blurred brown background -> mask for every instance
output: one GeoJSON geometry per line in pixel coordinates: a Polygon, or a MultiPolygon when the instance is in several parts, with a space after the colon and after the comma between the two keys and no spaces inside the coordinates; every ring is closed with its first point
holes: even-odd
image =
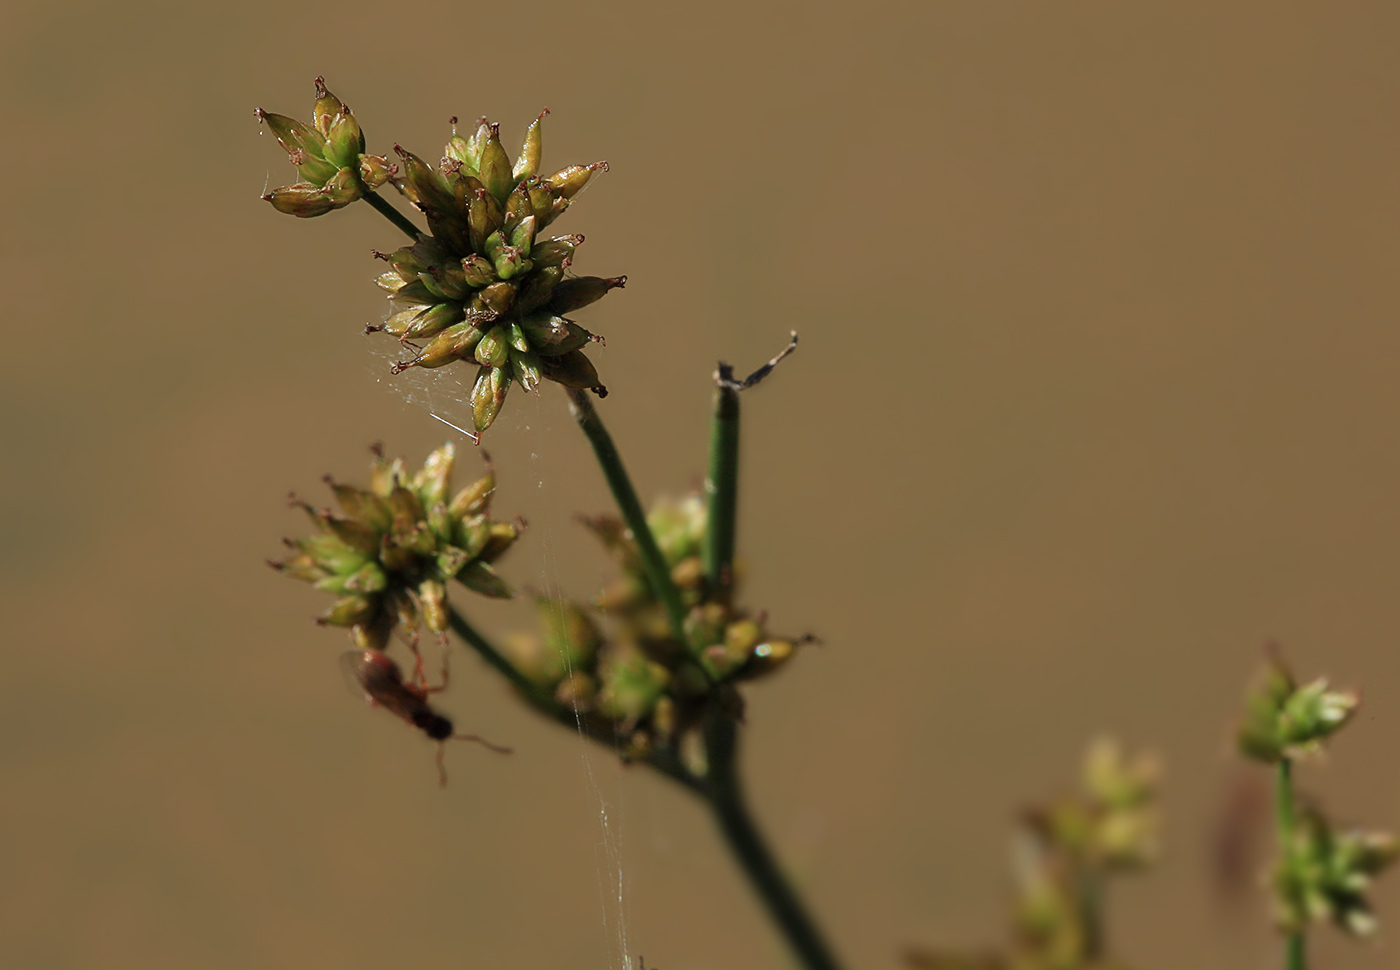
{"type": "MultiPolygon", "coordinates": [[[[1393,744],[1400,735],[1400,336],[1396,323],[1399,7],[1378,3],[923,4],[376,4],[199,6],[139,1],[123,5],[9,4],[0,9],[0,103],[10,169],[0,266],[7,303],[0,545],[7,652],[0,683],[0,957],[5,968],[615,967],[639,952],[662,970],[785,966],[786,959],[696,803],[527,714],[476,660],[460,653],[446,707],[466,727],[517,747],[509,760],[460,745],[449,752],[450,788],[437,790],[430,743],[349,694],[335,665],[344,634],[311,626],[325,598],[262,565],[303,522],[283,504],[288,488],[323,502],[322,473],[362,477],[371,440],[415,461],[450,434],[387,375],[384,344],[359,332],[382,313],[368,250],[400,245],[397,232],[365,206],[298,223],[257,200],[293,173],[253,106],[307,118],[316,74],[357,111],[375,151],[396,142],[436,158],[451,114],[499,118],[512,152],[527,121],[547,103],[546,166],[607,157],[613,165],[559,226],[589,235],[575,268],[632,282],[580,319],[609,338],[595,358],[612,393],[603,410],[644,493],[683,491],[703,472],[709,374],[717,357],[756,367],[797,327],[803,345],[772,381],[747,398],[741,546],[749,565],[748,598],[784,629],[817,631],[826,643],[751,693],[747,771],[760,817],[851,969],[893,968],[906,943],[991,943],[1003,932],[1007,821],[1023,801],[1068,788],[1085,742],[1102,730],[1159,750],[1168,764],[1166,858],[1112,896],[1111,929],[1135,968],[1265,968],[1280,962],[1257,899],[1226,900],[1212,887],[1209,837],[1236,773],[1224,735],[1263,641],[1277,637],[1298,669],[1365,688],[1365,710],[1325,766],[1300,773],[1342,819],[1395,825],[1400,799],[1393,744]]],[[[500,512],[527,514],[534,528],[504,569],[519,584],[592,593],[608,566],[569,519],[610,501],[555,388],[534,399],[515,391],[487,442],[501,469],[500,512]]],[[[1318,967],[1395,967],[1400,880],[1375,893],[1390,942],[1360,947],[1319,932],[1318,967]]],[[[489,603],[470,611],[492,632],[524,618],[489,603]]],[[[435,389],[438,410],[463,415],[450,387],[435,389]]],[[[457,481],[477,470],[466,446],[457,481]]]]}

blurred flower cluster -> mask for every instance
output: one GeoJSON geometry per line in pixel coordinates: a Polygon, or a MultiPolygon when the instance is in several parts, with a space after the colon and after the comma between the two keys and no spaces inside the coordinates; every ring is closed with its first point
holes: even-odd
{"type": "Polygon", "coordinates": [[[338,598],[317,622],[350,628],[355,645],[362,650],[384,651],[396,627],[412,639],[421,624],[441,635],[448,629],[447,581],[454,580],[487,597],[506,598],[513,593],[492,567],[521,534],[520,523],[494,521],[488,516],[496,482],[493,470],[454,495],[449,494],[455,453],[450,443],[431,453],[422,467],[411,474],[402,459],[387,460],[376,445],[367,490],[327,479],[340,508],[340,513],[292,500],[307,513],[317,531],[304,539],[284,541],[291,551],[285,559],[268,563],[285,574],[314,584],[338,598]]]}
{"type": "Polygon", "coordinates": [[[657,503],[647,519],[686,608],[685,644],[674,638],[665,610],[648,585],[636,543],[621,520],[605,515],[581,520],[614,556],[622,574],[590,603],[558,598],[538,599],[541,635],[516,635],[505,644],[512,661],[531,682],[615,738],[624,757],[643,760],[658,748],[683,752],[682,741],[706,714],[717,709],[736,717],[742,712],[734,684],[768,674],[788,661],[805,638],[775,636],[766,628],[766,617],[716,602],[707,589],[699,551],[706,524],[705,508],[698,495],[657,503]]]}
{"type": "Polygon", "coordinates": [[[1014,899],[1011,943],[1005,952],[910,951],[907,962],[919,970],[1121,970],[1122,964],[1106,956],[1102,920],[1106,880],[1112,875],[1142,868],[1156,858],[1158,817],[1153,800],[1160,772],[1157,760],[1146,753],[1129,758],[1117,742],[1103,738],[1089,747],[1083,770],[1083,793],[1026,809],[1013,842],[1014,899]]]}
{"type": "Polygon", "coordinates": [[[1279,798],[1285,800],[1279,854],[1272,875],[1273,902],[1279,927],[1287,933],[1298,933],[1310,921],[1330,921],[1355,936],[1372,936],[1379,926],[1364,895],[1372,880],[1395,860],[1400,851],[1393,833],[1336,828],[1316,805],[1307,805],[1294,815],[1292,781],[1288,768],[1291,760],[1321,753],[1326,742],[1355,715],[1360,699],[1354,692],[1333,690],[1322,677],[1300,686],[1287,666],[1276,654],[1270,656],[1246,697],[1245,712],[1235,735],[1241,752],[1252,759],[1281,769],[1279,798]]]}

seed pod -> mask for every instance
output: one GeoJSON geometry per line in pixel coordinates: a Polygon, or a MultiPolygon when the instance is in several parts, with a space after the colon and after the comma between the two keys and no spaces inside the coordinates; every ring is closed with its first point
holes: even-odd
{"type": "Polygon", "coordinates": [[[417,590],[424,622],[428,629],[437,633],[445,632],[448,626],[445,585],[440,581],[433,579],[427,579],[420,583],[417,590]]]}
{"type": "Polygon", "coordinates": [[[534,264],[524,257],[521,251],[513,246],[502,246],[495,258],[494,265],[498,276],[504,280],[508,280],[528,272],[534,264]]]}
{"type": "Polygon", "coordinates": [[[531,248],[534,238],[536,223],[535,216],[531,215],[524,218],[510,233],[510,245],[520,251],[523,258],[531,255],[531,248]]]}
{"type": "Polygon", "coordinates": [[[532,211],[542,227],[544,220],[550,216],[555,198],[548,185],[542,179],[532,179],[527,183],[530,203],[532,211]]]}
{"type": "Polygon", "coordinates": [[[322,136],[329,138],[332,125],[343,112],[344,106],[336,97],[327,90],[324,84],[324,78],[318,76],[315,80],[315,101],[313,107],[313,124],[322,136]]]}
{"type": "Polygon", "coordinates": [[[470,289],[461,263],[446,262],[431,267],[421,278],[431,291],[435,288],[444,298],[460,301],[468,296],[470,289]]]}
{"type": "Polygon", "coordinates": [[[489,510],[490,499],[496,488],[494,472],[488,461],[488,472],[475,482],[461,490],[452,500],[449,506],[449,514],[455,518],[462,519],[472,516],[485,514],[489,510]]]}
{"type": "Polygon", "coordinates": [[[512,176],[518,180],[532,177],[537,174],[542,152],[542,120],[549,112],[546,107],[527,129],[521,151],[512,169],[512,176]]]}
{"type": "MultiPolygon", "coordinates": [[[[475,176],[479,170],[480,144],[472,145],[477,141],[475,133],[470,137],[464,137],[457,131],[457,118],[450,118],[452,133],[444,153],[450,158],[462,164],[465,174],[475,176]]],[[[485,118],[478,120],[475,131],[479,131],[485,123],[485,118]]]]}
{"type": "Polygon", "coordinates": [[[510,346],[521,352],[527,352],[531,350],[531,346],[522,329],[518,321],[511,321],[507,327],[507,340],[510,346]]]}
{"type": "Polygon", "coordinates": [[[483,560],[493,562],[504,554],[520,536],[522,529],[514,522],[492,522],[488,524],[487,539],[476,554],[483,560]]]}
{"type": "Polygon", "coordinates": [[[461,263],[464,273],[464,278],[469,286],[475,288],[485,287],[496,281],[495,271],[491,262],[480,255],[473,254],[462,259],[461,263]]]}
{"type": "Polygon", "coordinates": [[[602,388],[596,370],[586,356],[580,350],[572,350],[567,353],[557,356],[540,358],[542,375],[549,379],[571,388],[595,390],[602,388]]]}
{"type": "Polygon", "coordinates": [[[327,137],[328,145],[325,158],[338,167],[345,168],[357,165],[359,157],[364,150],[365,144],[363,133],[348,107],[342,106],[341,111],[331,122],[327,137]]]}
{"type": "Polygon", "coordinates": [[[486,239],[498,231],[502,224],[503,216],[501,208],[486,189],[482,189],[475,194],[470,204],[468,218],[471,247],[475,252],[486,254],[486,239]]]}
{"type": "Polygon", "coordinates": [[[446,329],[431,341],[411,364],[426,368],[435,368],[465,357],[472,352],[482,336],[482,332],[469,322],[462,322],[446,329]]]}
{"type": "Polygon", "coordinates": [[[496,315],[504,314],[510,307],[516,291],[516,286],[510,282],[500,281],[484,287],[478,294],[480,299],[486,308],[496,315]]]}
{"type": "Polygon", "coordinates": [[[368,154],[360,154],[358,158],[358,174],[368,189],[373,190],[378,188],[387,182],[395,175],[397,168],[383,156],[368,154]]]}
{"type": "Polygon", "coordinates": [[[447,328],[463,319],[464,311],[462,305],[457,303],[443,303],[434,306],[417,317],[409,326],[408,330],[403,334],[404,339],[426,339],[437,335],[447,328]]]}
{"type": "Polygon", "coordinates": [[[497,325],[486,332],[476,346],[474,351],[475,359],[482,365],[495,368],[499,368],[506,364],[508,357],[508,347],[506,327],[497,325]]]}
{"type": "Polygon", "coordinates": [[[527,351],[523,352],[512,346],[509,351],[509,359],[514,379],[527,391],[536,392],[542,379],[542,374],[539,359],[535,354],[527,351]]]}
{"type": "Polygon", "coordinates": [[[494,598],[510,598],[514,595],[510,587],[494,570],[487,562],[477,560],[470,563],[457,577],[459,581],[477,593],[494,598]]]}
{"type": "Polygon", "coordinates": [[[285,150],[290,154],[301,150],[314,158],[323,159],[327,143],[326,138],[318,131],[304,123],[283,115],[267,112],[258,107],[254,113],[261,123],[265,123],[285,150]]]}
{"type": "Polygon", "coordinates": [[[603,278],[591,277],[576,277],[564,280],[556,286],[548,306],[550,312],[561,315],[584,307],[597,301],[612,289],[624,287],[627,277],[603,278]]]}
{"type": "Polygon", "coordinates": [[[262,199],[271,203],[278,211],[302,218],[310,218],[328,213],[338,207],[324,192],[322,187],[308,183],[297,183],[289,186],[280,187],[263,196],[262,199]]]}
{"type": "Polygon", "coordinates": [[[522,182],[509,194],[504,207],[504,214],[503,229],[508,233],[513,232],[524,218],[533,214],[527,183],[522,182]]]}
{"type": "Polygon", "coordinates": [[[538,349],[550,347],[561,343],[569,334],[568,327],[569,321],[545,312],[537,312],[524,317],[519,322],[522,330],[534,348],[538,349]]]}
{"type": "Polygon", "coordinates": [[[471,397],[475,430],[480,433],[486,430],[496,419],[507,395],[511,379],[505,368],[497,367],[484,367],[480,369],[471,397]]]}
{"type": "Polygon", "coordinates": [[[368,619],[373,611],[373,600],[365,596],[351,595],[338,600],[316,620],[317,624],[348,627],[368,619]]]}
{"type": "Polygon", "coordinates": [[[486,189],[498,203],[503,203],[514,186],[515,181],[511,174],[511,166],[508,156],[499,139],[499,125],[494,123],[489,126],[489,134],[482,151],[478,175],[486,189]]]}
{"type": "Polygon", "coordinates": [[[536,243],[532,248],[532,260],[539,266],[560,266],[571,259],[577,246],[584,242],[584,238],[580,233],[566,236],[557,237],[536,243]]]}
{"type": "Polygon", "coordinates": [[[605,160],[586,166],[572,165],[560,170],[546,180],[556,197],[569,200],[586,186],[596,172],[601,171],[606,172],[610,168],[605,160]]]}
{"type": "Polygon", "coordinates": [[[574,351],[578,350],[594,339],[594,335],[582,327],[570,321],[565,321],[565,333],[557,342],[548,345],[535,347],[536,352],[544,356],[556,357],[574,351]]]}
{"type": "Polygon", "coordinates": [[[555,266],[539,267],[525,278],[515,302],[516,313],[522,315],[528,315],[548,303],[557,284],[563,278],[563,268],[555,266]]]}
{"type": "Polygon", "coordinates": [[[426,212],[449,213],[455,208],[453,193],[440,173],[429,166],[420,158],[396,144],[393,149],[403,162],[404,172],[398,183],[410,201],[426,212]]]}

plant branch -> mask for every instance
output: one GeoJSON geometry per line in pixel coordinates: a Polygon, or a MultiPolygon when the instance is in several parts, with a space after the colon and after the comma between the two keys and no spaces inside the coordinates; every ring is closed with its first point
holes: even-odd
{"type": "Polygon", "coordinates": [[[739,463],[740,419],[739,393],[757,384],[770,374],[776,366],[797,348],[797,333],[793,331],[789,342],[781,352],[744,379],[735,380],[732,366],[720,361],[715,375],[716,389],[708,471],[705,486],[707,501],[707,527],[703,552],[704,566],[711,598],[728,606],[732,590],[737,521],[737,488],[739,463]]]}
{"type": "Polygon", "coordinates": [[[567,393],[573,415],[592,446],[625,523],[631,532],[638,549],[650,587],[666,612],[673,636],[689,652],[691,646],[685,632],[684,619],[685,613],[678,590],[647,522],[644,512],[615,445],[585,391],[569,388],[567,393]]]}
{"type": "Polygon", "coordinates": [[[738,724],[732,717],[721,715],[712,718],[705,728],[705,743],[708,762],[708,788],[705,795],[730,849],[786,939],[807,970],[837,970],[838,966],[816,926],[782,873],[750,815],[737,771],[737,744],[738,724]]]}
{"type": "MultiPolygon", "coordinates": [[[[1282,864],[1288,867],[1294,851],[1296,813],[1290,758],[1284,757],[1278,760],[1275,783],[1275,812],[1277,835],[1282,864]]],[[[1288,929],[1285,945],[1285,970],[1306,970],[1305,935],[1302,925],[1288,929]]]]}
{"type": "MultiPolygon", "coordinates": [[[[610,722],[580,711],[558,701],[553,695],[525,677],[503,654],[460,613],[449,604],[447,611],[449,625],[459,637],[491,666],[507,679],[528,704],[538,712],[565,727],[580,732],[592,740],[616,752],[620,751],[619,740],[610,722]]],[[[658,749],[645,760],[646,764],[696,793],[703,793],[703,781],[686,769],[675,752],[669,749],[658,749]]]]}
{"type": "Polygon", "coordinates": [[[373,191],[366,191],[363,197],[372,207],[406,234],[412,240],[416,242],[422,232],[417,226],[386,200],[373,191]]]}
{"type": "Polygon", "coordinates": [[[705,483],[707,502],[707,517],[704,550],[704,566],[711,598],[725,605],[729,604],[732,587],[737,519],[737,489],[740,431],[740,407],[738,390],[719,380],[715,393],[708,472],[705,483]]]}

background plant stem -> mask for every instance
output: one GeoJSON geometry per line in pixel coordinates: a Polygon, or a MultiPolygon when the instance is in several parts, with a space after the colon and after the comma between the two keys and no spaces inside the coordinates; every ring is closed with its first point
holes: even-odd
{"type": "Polygon", "coordinates": [[[412,240],[416,242],[422,231],[416,227],[413,223],[386,200],[373,191],[367,191],[363,197],[372,207],[406,234],[412,240]]]}
{"type": "Polygon", "coordinates": [[[704,566],[712,599],[727,605],[730,601],[737,520],[737,487],[740,432],[740,407],[738,390],[721,383],[716,387],[710,446],[709,465],[705,486],[707,501],[707,527],[704,549],[704,566]]]}
{"type": "MultiPolygon", "coordinates": [[[[1295,838],[1295,816],[1294,793],[1291,774],[1291,759],[1284,757],[1277,763],[1275,786],[1275,813],[1278,843],[1281,863],[1286,866],[1290,864],[1295,838]]],[[[1285,970],[1306,970],[1305,935],[1303,927],[1299,926],[1288,932],[1285,943],[1285,970]]]]}
{"type": "Polygon", "coordinates": [[[688,651],[691,647],[685,633],[683,608],[678,590],[647,522],[644,512],[614,443],[586,392],[578,389],[567,389],[572,413],[591,444],[625,523],[631,531],[639,552],[649,585],[666,612],[673,635],[688,651]]]}
{"type": "Polygon", "coordinates": [[[821,935],[782,873],[757,828],[747,807],[737,769],[737,746],[738,724],[731,716],[714,716],[705,727],[705,741],[708,765],[706,798],[731,851],[806,970],[837,970],[838,966],[821,935]]]}

